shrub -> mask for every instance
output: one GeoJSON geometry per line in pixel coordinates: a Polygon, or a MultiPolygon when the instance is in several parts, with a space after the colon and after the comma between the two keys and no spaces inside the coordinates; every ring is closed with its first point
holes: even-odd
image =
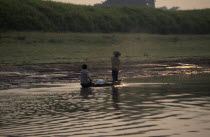
{"type": "Polygon", "coordinates": [[[153,8],[113,6],[87,6],[67,4],[56,2],[36,0],[0,0],[0,31],[16,30],[19,31],[38,31],[71,32],[137,32],[156,33],[165,34],[174,33],[203,34],[210,33],[210,9],[200,10],[178,11],[167,11],[153,8]]]}

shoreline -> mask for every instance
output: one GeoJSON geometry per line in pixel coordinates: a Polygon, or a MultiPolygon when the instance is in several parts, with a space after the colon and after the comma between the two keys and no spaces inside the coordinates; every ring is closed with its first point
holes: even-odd
{"type": "MultiPolygon", "coordinates": [[[[69,62],[71,63],[48,63],[34,64],[12,65],[1,65],[0,70],[0,89],[20,88],[24,86],[29,87],[33,85],[47,83],[78,83],[80,74],[80,65],[84,63],[80,62],[73,62],[75,63],[69,62]]],[[[123,60],[119,78],[120,77],[121,79],[138,78],[142,79],[163,76],[181,75],[196,74],[203,74],[210,73],[210,58],[199,57],[201,58],[191,58],[168,60],[158,60],[136,61],[127,62],[123,60]]],[[[87,63],[90,67],[89,68],[91,75],[94,80],[102,79],[107,80],[111,80],[111,69],[110,65],[104,65],[104,62],[91,62],[87,63]]]]}

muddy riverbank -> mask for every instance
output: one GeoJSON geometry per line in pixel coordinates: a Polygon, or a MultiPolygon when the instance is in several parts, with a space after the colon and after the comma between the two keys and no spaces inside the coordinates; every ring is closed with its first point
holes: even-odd
{"type": "MultiPolygon", "coordinates": [[[[22,87],[29,87],[35,84],[48,83],[72,83],[79,82],[80,66],[85,62],[75,62],[73,63],[56,63],[24,64],[20,65],[8,64],[1,64],[0,69],[0,89],[4,89],[22,87]]],[[[187,58],[180,60],[175,59],[169,60],[156,60],[134,61],[130,62],[126,61],[122,62],[122,66],[120,76],[122,79],[131,78],[141,78],[159,76],[180,75],[195,74],[206,73],[210,73],[210,58],[201,58],[195,57],[193,58],[187,58]]],[[[89,70],[94,80],[100,79],[111,80],[111,69],[110,65],[104,65],[110,62],[86,62],[89,66],[89,70]]]]}

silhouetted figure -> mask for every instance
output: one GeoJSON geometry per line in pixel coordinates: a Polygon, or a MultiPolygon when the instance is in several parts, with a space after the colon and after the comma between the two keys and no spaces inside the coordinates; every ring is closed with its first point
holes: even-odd
{"type": "Polygon", "coordinates": [[[111,58],[112,68],[112,76],[113,82],[116,81],[118,81],[118,75],[120,67],[120,61],[119,57],[121,56],[121,53],[117,51],[114,51],[113,53],[113,57],[111,58]]]}
{"type": "Polygon", "coordinates": [[[81,85],[83,88],[87,87],[91,87],[92,85],[92,80],[89,73],[87,69],[87,65],[85,64],[83,64],[82,67],[80,79],[81,79],[81,85]]]}

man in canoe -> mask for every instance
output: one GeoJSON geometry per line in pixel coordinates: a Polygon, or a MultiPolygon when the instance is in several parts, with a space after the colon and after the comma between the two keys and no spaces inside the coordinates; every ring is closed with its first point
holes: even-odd
{"type": "Polygon", "coordinates": [[[120,61],[119,56],[120,58],[121,54],[119,51],[114,51],[113,53],[113,57],[111,57],[112,69],[112,76],[113,82],[118,81],[118,75],[120,67],[120,61]]]}
{"type": "Polygon", "coordinates": [[[93,85],[92,82],[92,78],[91,78],[88,70],[87,69],[87,65],[85,64],[83,64],[82,67],[80,79],[81,81],[81,85],[83,88],[86,87],[91,87],[93,85]]]}

